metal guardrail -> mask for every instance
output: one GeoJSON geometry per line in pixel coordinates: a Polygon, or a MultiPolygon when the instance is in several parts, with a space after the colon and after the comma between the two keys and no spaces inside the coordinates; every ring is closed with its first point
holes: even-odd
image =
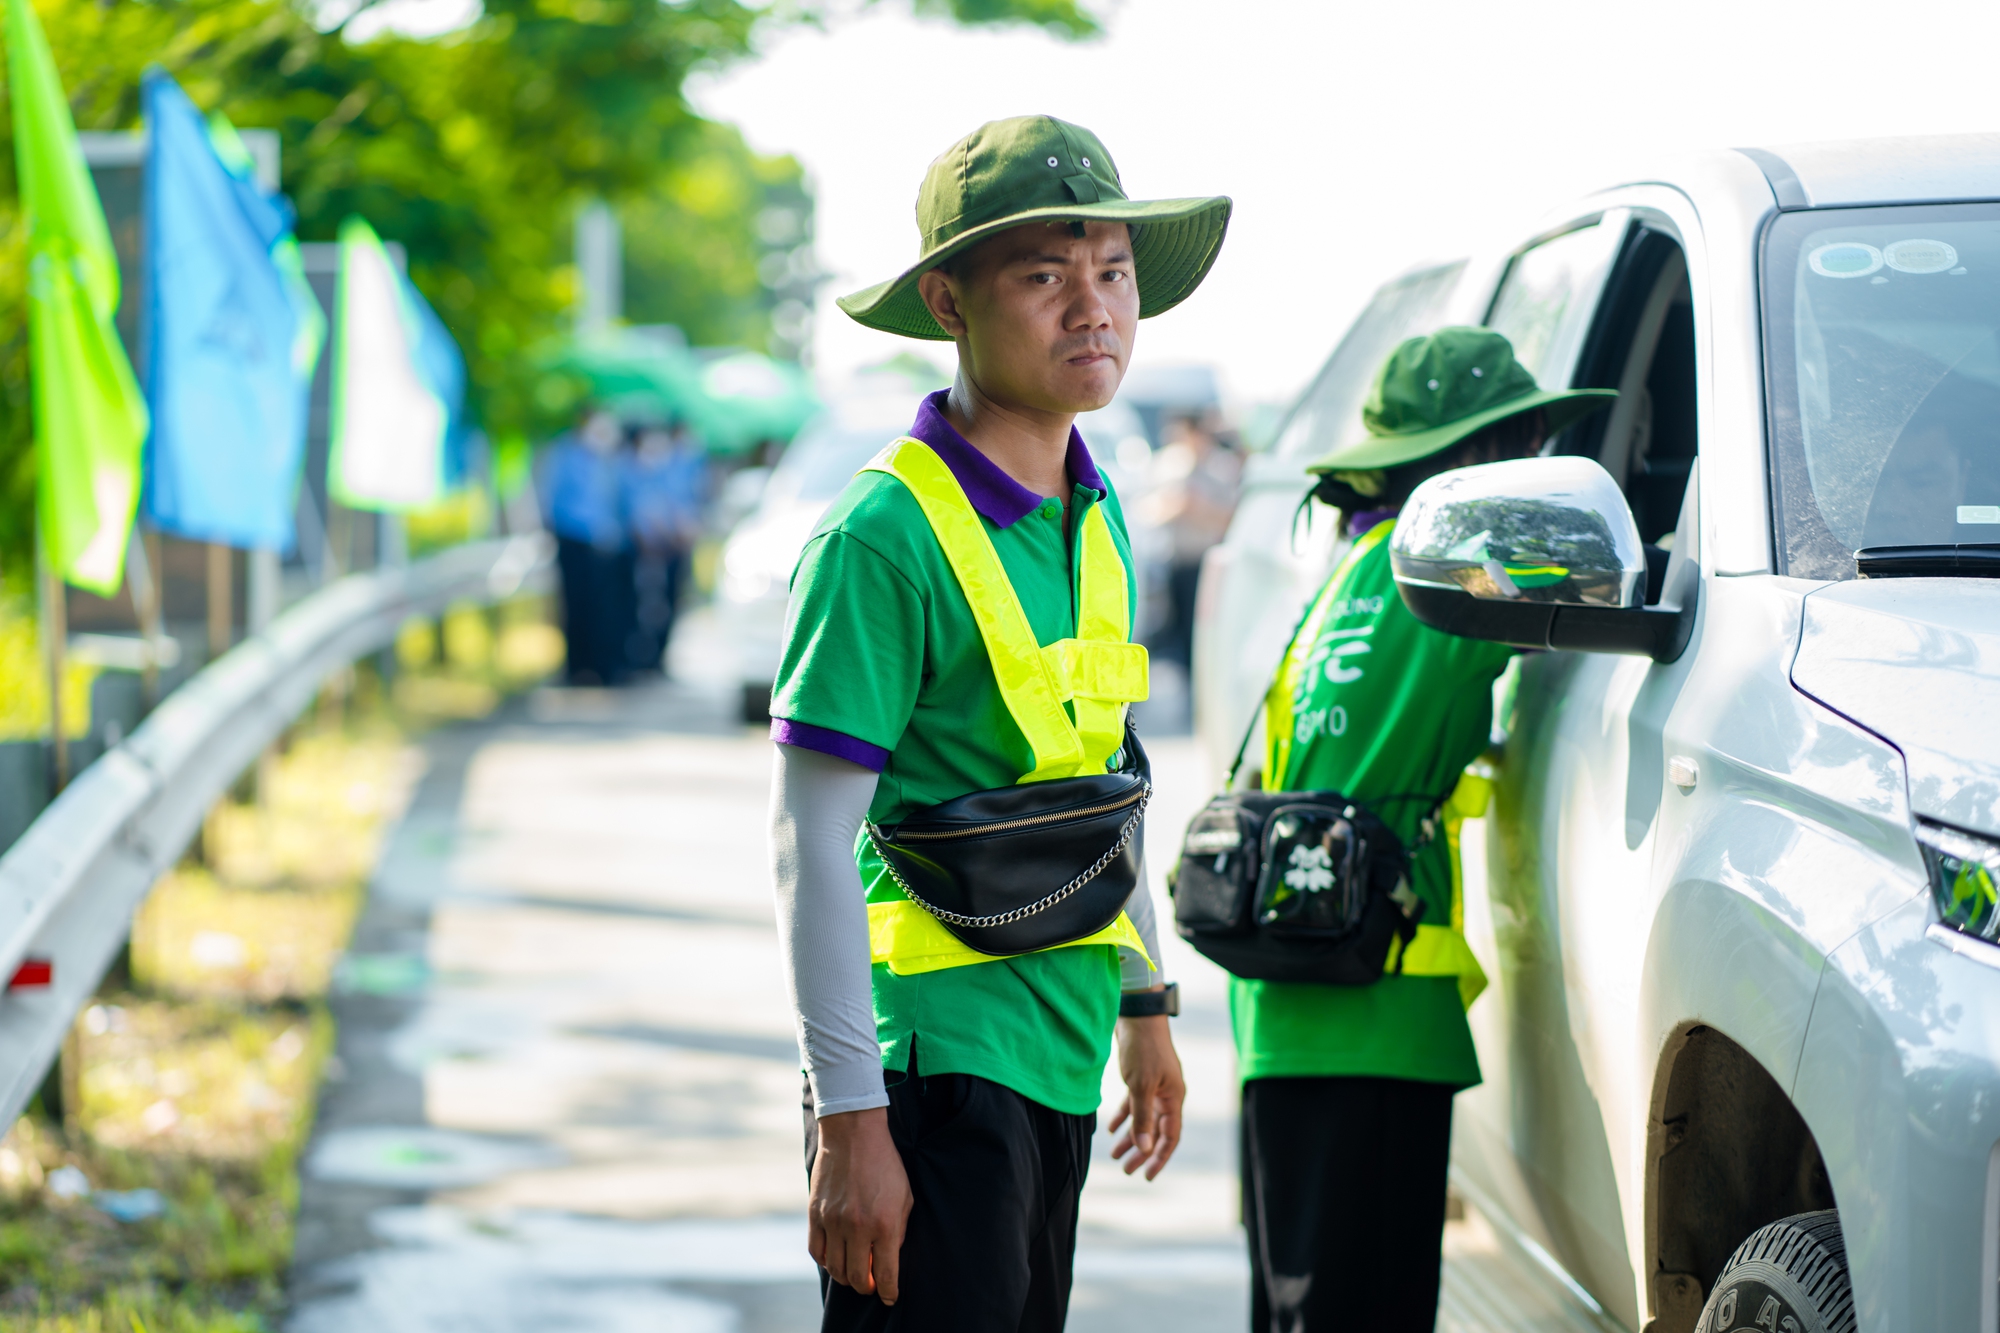
{"type": "Polygon", "coordinates": [[[211,805],[306,706],[330,673],[391,643],[407,618],[438,614],[455,601],[503,601],[547,573],[552,544],[541,534],[469,544],[401,568],[347,576],[300,602],[175,690],[122,742],[84,770],[0,858],[0,978],[12,978],[25,961],[34,976],[47,964],[47,982],[0,993],[0,1131],[22,1111],[55,1057],[75,1015],[90,997],[128,934],[133,915],[156,880],[181,856],[211,805]]]}

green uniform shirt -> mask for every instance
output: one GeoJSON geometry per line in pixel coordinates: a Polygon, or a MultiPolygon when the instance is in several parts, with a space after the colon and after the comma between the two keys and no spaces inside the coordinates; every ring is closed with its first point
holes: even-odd
{"type": "MultiPolygon", "coordinates": [[[[1268,737],[1264,786],[1274,790],[1335,789],[1366,804],[1413,847],[1422,822],[1488,743],[1492,686],[1514,651],[1504,646],[1445,634],[1422,625],[1404,606],[1395,588],[1389,558],[1390,520],[1371,528],[1329,580],[1290,647],[1266,711],[1267,730],[1289,719],[1288,733],[1268,737]]],[[[1390,1077],[1467,1087],[1480,1082],[1479,1066],[1455,978],[1390,975],[1366,987],[1231,980],[1232,1021],[1241,1078],[1332,1075],[1390,1077]]],[[[1411,885],[1427,905],[1425,922],[1455,925],[1454,859],[1441,835],[1416,854],[1411,885]]]]}
{"type": "MultiPolygon", "coordinates": [[[[970,608],[921,508],[900,481],[881,473],[863,472],[852,481],[814,531],[794,575],[784,648],[771,708],[777,738],[869,763],[881,773],[869,818],[881,824],[969,792],[1012,785],[1034,766],[1033,753],[1005,706],[970,608]]],[[[878,963],[872,969],[877,1032],[887,1070],[906,1071],[914,1046],[922,1073],[970,1073],[1002,1084],[1060,1112],[1094,1112],[1119,1006],[1120,976],[1114,946],[1078,946],[901,977],[878,963]]],[[[1102,502],[1128,578],[1128,606],[1137,604],[1129,544],[1118,502],[1074,434],[1070,452],[1071,516],[1066,528],[1061,505],[1020,488],[949,428],[933,400],[911,432],[938,452],[968,493],[1041,645],[1075,636],[1081,524],[1088,507],[1102,502]]],[[[903,898],[864,835],[857,844],[857,859],[870,903],[903,898]]]]}

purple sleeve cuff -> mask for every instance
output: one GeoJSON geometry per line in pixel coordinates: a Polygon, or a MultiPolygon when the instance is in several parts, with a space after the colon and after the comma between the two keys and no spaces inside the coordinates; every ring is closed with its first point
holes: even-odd
{"type": "Polygon", "coordinates": [[[774,717],[771,722],[770,735],[774,742],[812,750],[857,764],[877,773],[884,771],[890,752],[886,749],[866,742],[836,730],[774,717]]]}

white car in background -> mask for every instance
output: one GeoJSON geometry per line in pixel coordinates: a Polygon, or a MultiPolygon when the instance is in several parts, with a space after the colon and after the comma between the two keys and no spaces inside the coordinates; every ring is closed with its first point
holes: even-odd
{"type": "Polygon", "coordinates": [[[1289,521],[1311,460],[1356,432],[1367,380],[1399,338],[1447,323],[1484,323],[1507,334],[1542,385],[1618,388],[1616,405],[1551,442],[1552,455],[1438,478],[1411,500],[1391,547],[1403,598],[1428,624],[1529,647],[1497,689],[1494,804],[1463,829],[1465,932],[1494,983],[1470,1012],[1486,1082],[1456,1101],[1452,1179],[1499,1231],[1553,1269],[1615,1325],[1647,1332],[2000,1333],[2000,580],[2000,202],[2000,135],[1714,152],[1576,202],[1493,255],[1410,273],[1381,289],[1251,475],[1232,530],[1205,567],[1196,656],[1200,733],[1218,768],[1233,750],[1296,616],[1341,546],[1324,521],[1294,544],[1289,521]],[[1521,560],[1568,571],[1551,590],[1500,577],[1521,560]]]}
{"type": "MultiPolygon", "coordinates": [[[[735,653],[743,720],[753,724],[767,719],[771,691],[780,659],[790,578],[803,548],[824,513],[855,473],[890,441],[909,430],[918,398],[906,389],[887,392],[869,390],[839,396],[798,435],[771,472],[753,509],[734,526],[723,547],[717,602],[722,632],[735,653]]],[[[1096,462],[1124,502],[1135,558],[1143,570],[1156,570],[1164,558],[1161,534],[1144,522],[1133,500],[1147,475],[1152,449],[1137,413],[1116,400],[1102,410],[1080,416],[1076,423],[1096,462]]],[[[1157,614],[1157,597],[1144,600],[1137,631],[1143,634],[1157,614]]]]}

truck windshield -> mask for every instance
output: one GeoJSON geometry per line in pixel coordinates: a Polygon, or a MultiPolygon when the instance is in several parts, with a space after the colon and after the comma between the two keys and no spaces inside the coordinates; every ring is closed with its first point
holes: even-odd
{"type": "Polygon", "coordinates": [[[1896,560],[1928,555],[1932,567],[1907,566],[1906,572],[1946,572],[1951,551],[2000,546],[2000,204],[1959,204],[1795,212],[1780,217],[1768,233],[1763,271],[1774,488],[1780,566],[1798,578],[1856,578],[1859,551],[1870,571],[1897,572],[1896,560]]]}

